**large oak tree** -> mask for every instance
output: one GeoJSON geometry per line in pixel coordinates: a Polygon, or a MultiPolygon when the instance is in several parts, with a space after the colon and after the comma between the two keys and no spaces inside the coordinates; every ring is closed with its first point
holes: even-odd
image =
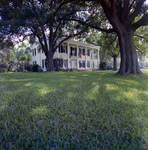
{"type": "Polygon", "coordinates": [[[117,74],[118,75],[126,75],[132,73],[137,74],[141,74],[140,67],[139,69],[138,59],[134,42],[133,37],[134,34],[136,30],[142,26],[147,26],[148,24],[148,10],[145,4],[143,3],[147,0],[89,0],[88,5],[89,10],[86,13],[88,17],[84,19],[81,17],[77,18],[73,18],[73,20],[76,20],[83,24],[87,24],[87,25],[100,31],[108,33],[112,33],[114,32],[117,34],[119,42],[120,48],[120,53],[121,59],[120,68],[117,74]],[[104,23],[106,23],[106,28],[102,28],[104,27],[104,23]]]}
{"type": "Polygon", "coordinates": [[[119,41],[120,46],[121,62],[119,72],[116,74],[122,75],[126,75],[131,73],[138,74],[142,73],[140,70],[139,66],[138,61],[136,50],[133,38],[134,33],[139,27],[148,25],[148,13],[145,9],[144,11],[144,4],[145,0],[108,0],[110,1],[105,0],[101,0],[99,1],[102,7],[107,18],[112,26],[114,31],[117,33],[119,41]],[[140,16],[140,19],[137,20],[136,16],[140,16]]]}

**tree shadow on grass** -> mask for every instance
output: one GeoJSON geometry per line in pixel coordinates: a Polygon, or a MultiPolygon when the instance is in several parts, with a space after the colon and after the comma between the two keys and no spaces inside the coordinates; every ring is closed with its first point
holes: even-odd
{"type": "Polygon", "coordinates": [[[1,132],[0,140],[1,148],[9,149],[13,148],[20,149],[36,149],[40,148],[45,149],[49,149],[53,148],[58,149],[127,149],[145,149],[144,140],[147,118],[147,113],[146,106],[147,102],[145,98],[145,87],[141,88],[143,81],[139,79],[134,82],[130,77],[125,78],[123,77],[116,77],[110,72],[90,72],[64,73],[59,73],[39,73],[12,74],[12,77],[8,74],[1,77],[6,80],[1,80],[4,89],[8,89],[2,92],[0,124],[1,132]],[[134,88],[133,93],[131,90],[134,88]]]}

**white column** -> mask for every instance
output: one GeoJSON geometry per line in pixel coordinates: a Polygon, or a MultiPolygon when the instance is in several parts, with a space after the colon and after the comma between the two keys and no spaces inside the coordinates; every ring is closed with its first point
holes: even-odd
{"type": "Polygon", "coordinates": [[[78,60],[78,55],[79,49],[77,44],[77,55],[76,62],[77,64],[76,65],[77,69],[79,69],[78,60]]]}
{"type": "Polygon", "coordinates": [[[99,48],[98,50],[98,54],[97,57],[98,55],[97,60],[97,65],[99,69],[99,48]]]}
{"type": "Polygon", "coordinates": [[[67,57],[68,65],[68,69],[70,67],[69,64],[69,42],[66,44],[68,44],[67,53],[67,57]]]}
{"type": "Polygon", "coordinates": [[[90,69],[92,69],[92,65],[91,58],[92,48],[90,51],[89,62],[90,60],[90,69]]]}
{"type": "Polygon", "coordinates": [[[86,59],[87,47],[85,47],[85,71],[87,68],[87,64],[86,66],[87,62],[86,64],[86,59]]]}
{"type": "Polygon", "coordinates": [[[56,51],[57,54],[56,55],[57,58],[59,58],[58,54],[59,56],[59,46],[56,51]]]}
{"type": "Polygon", "coordinates": [[[93,47],[92,49],[91,58],[92,66],[91,64],[93,70],[93,47]]]}

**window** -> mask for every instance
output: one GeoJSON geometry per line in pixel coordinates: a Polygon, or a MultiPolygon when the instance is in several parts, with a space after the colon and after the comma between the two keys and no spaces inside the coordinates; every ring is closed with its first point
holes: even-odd
{"type": "Polygon", "coordinates": [[[34,56],[34,49],[32,49],[32,56],[34,56]]]}
{"type": "Polygon", "coordinates": [[[63,64],[65,68],[66,67],[67,69],[68,65],[68,60],[63,60],[63,64]]]}
{"type": "Polygon", "coordinates": [[[36,55],[36,47],[34,50],[34,55],[36,55]]]}
{"type": "Polygon", "coordinates": [[[87,61],[87,67],[90,68],[90,61],[87,61]]]}
{"type": "Polygon", "coordinates": [[[85,61],[83,61],[83,68],[85,68],[85,61]]]}
{"type": "Polygon", "coordinates": [[[77,56],[77,48],[75,48],[75,56],[77,56]]]}
{"type": "Polygon", "coordinates": [[[88,56],[90,56],[90,50],[88,50],[88,56]]]}
{"type": "Polygon", "coordinates": [[[42,68],[44,68],[44,59],[42,59],[42,68]]]}
{"type": "Polygon", "coordinates": [[[83,55],[85,55],[85,49],[83,49],[83,55]]]}
{"type": "Polygon", "coordinates": [[[67,46],[60,45],[59,48],[59,53],[67,53],[67,46]]]}
{"type": "Polygon", "coordinates": [[[37,48],[37,52],[39,55],[40,51],[40,46],[38,46],[37,48]]]}
{"type": "Polygon", "coordinates": [[[61,53],[64,53],[63,45],[61,45],[61,53]]]}
{"type": "Polygon", "coordinates": [[[81,68],[81,60],[79,60],[79,68],[81,68]]]}
{"type": "Polygon", "coordinates": [[[33,61],[33,65],[36,64],[36,61],[33,61]]]}
{"type": "Polygon", "coordinates": [[[76,56],[76,48],[71,47],[71,50],[70,55],[72,56],[76,56]]]}

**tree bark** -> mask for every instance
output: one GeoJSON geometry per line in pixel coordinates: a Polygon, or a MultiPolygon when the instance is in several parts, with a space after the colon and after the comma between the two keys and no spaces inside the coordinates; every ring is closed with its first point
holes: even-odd
{"type": "Polygon", "coordinates": [[[48,56],[46,56],[47,60],[47,69],[46,67],[47,71],[54,71],[53,58],[53,54],[48,53],[48,56]]]}
{"type": "Polygon", "coordinates": [[[113,71],[116,71],[117,69],[117,58],[116,54],[113,58],[114,62],[113,63],[113,71]]]}
{"type": "Polygon", "coordinates": [[[141,74],[140,68],[138,63],[138,59],[134,43],[133,36],[134,31],[132,29],[128,29],[125,35],[124,33],[124,36],[120,36],[119,39],[120,49],[121,59],[120,68],[117,74],[118,75],[127,75],[131,73],[136,74],[141,74]]]}

